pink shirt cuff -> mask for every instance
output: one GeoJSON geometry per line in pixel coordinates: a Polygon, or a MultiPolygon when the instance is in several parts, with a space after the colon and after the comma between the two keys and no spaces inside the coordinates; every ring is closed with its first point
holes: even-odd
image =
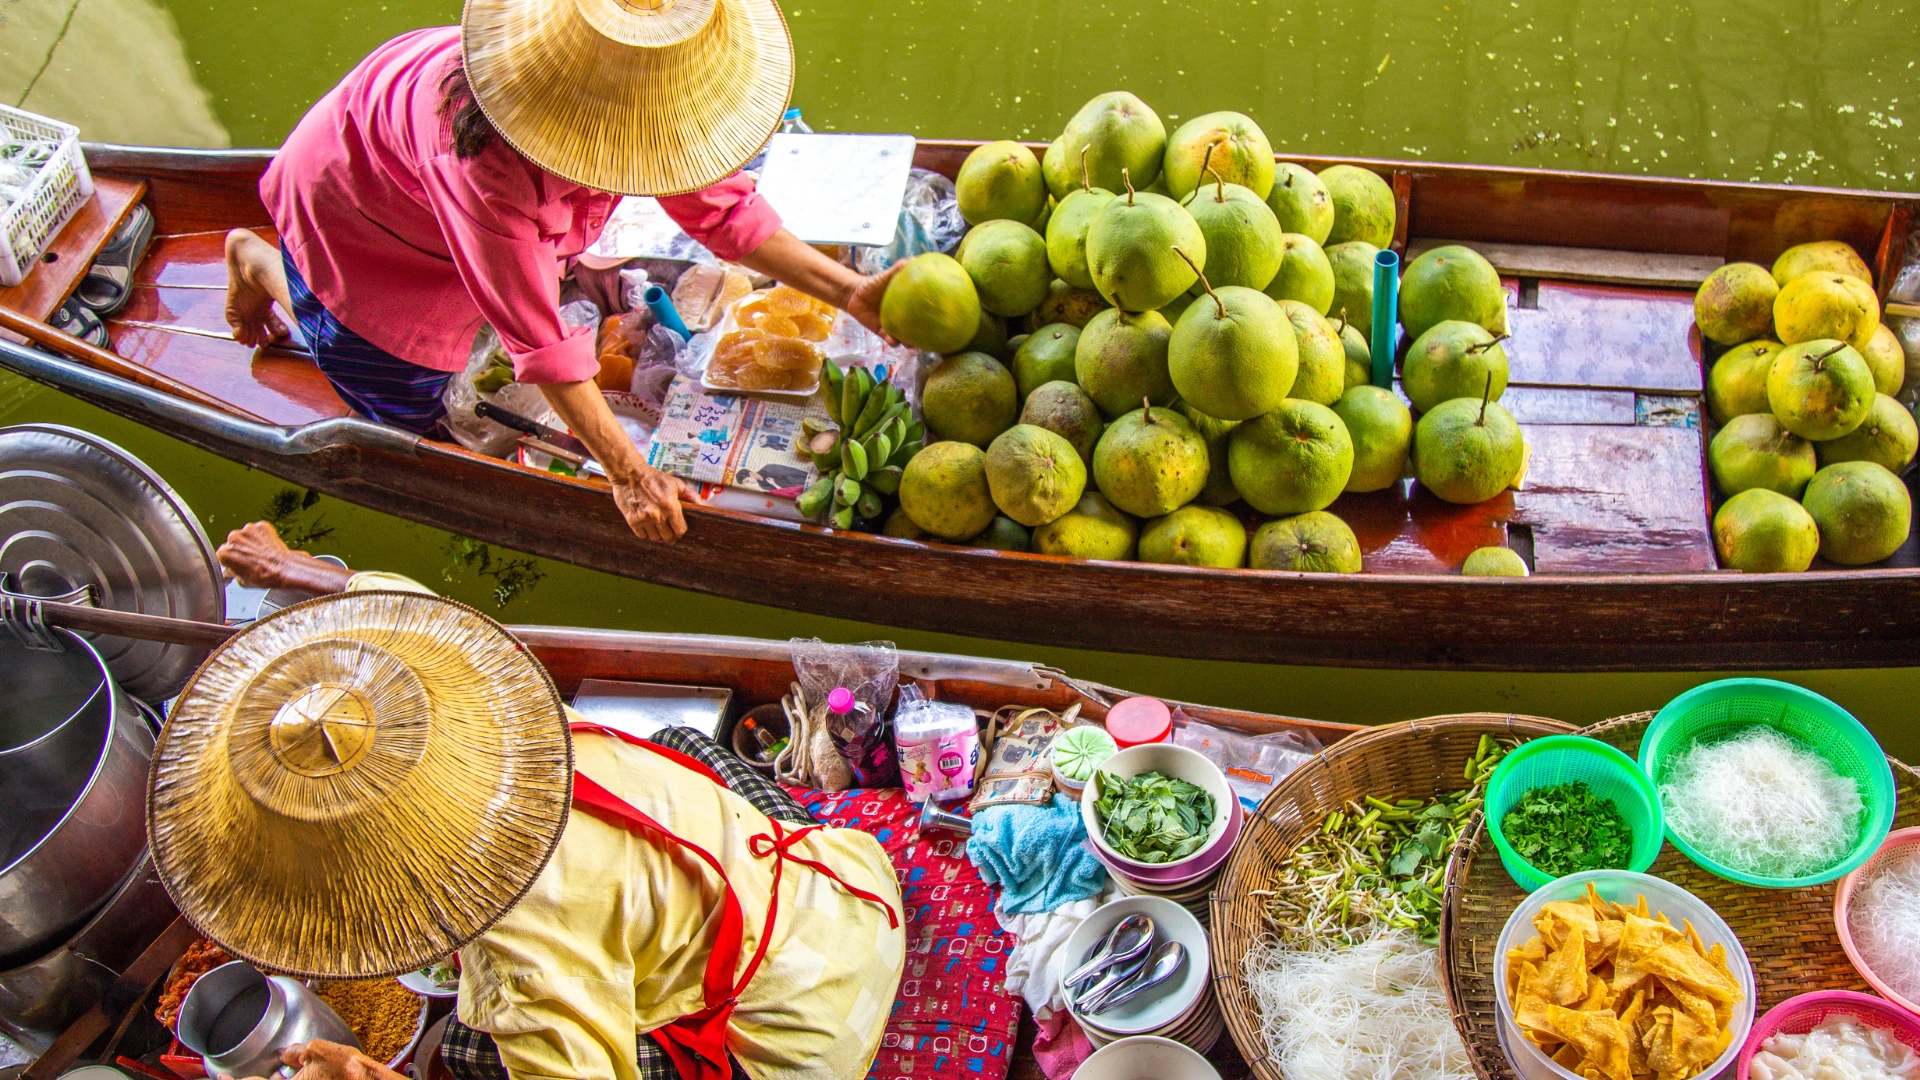
{"type": "Polygon", "coordinates": [[[594,378],[599,373],[599,362],[594,346],[596,333],[589,327],[572,327],[568,336],[557,342],[525,353],[512,354],[516,381],[537,385],[580,382],[594,378]]]}

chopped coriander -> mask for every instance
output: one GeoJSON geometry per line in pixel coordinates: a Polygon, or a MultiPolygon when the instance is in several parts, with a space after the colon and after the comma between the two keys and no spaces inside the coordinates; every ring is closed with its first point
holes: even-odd
{"type": "Polygon", "coordinates": [[[1594,869],[1626,869],[1630,865],[1634,839],[1631,829],[1614,803],[1596,796],[1584,782],[1576,781],[1527,791],[1502,818],[1501,827],[1509,846],[1532,867],[1555,878],[1594,869]]]}

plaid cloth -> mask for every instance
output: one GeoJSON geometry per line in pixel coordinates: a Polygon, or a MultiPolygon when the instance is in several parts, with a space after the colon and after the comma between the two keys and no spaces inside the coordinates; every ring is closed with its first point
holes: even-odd
{"type": "MultiPolygon", "coordinates": [[[[813,819],[791,795],[710,738],[691,728],[673,727],[654,733],[648,740],[696,759],[719,775],[733,792],[746,799],[767,817],[804,824],[814,824],[813,819]]],[[[492,1035],[463,1024],[456,1015],[450,1016],[440,1046],[441,1057],[455,1080],[510,1080],[492,1035]]],[[[636,1041],[636,1061],[640,1080],[680,1080],[671,1060],[650,1035],[640,1034],[636,1041]]],[[[736,1059],[733,1063],[733,1080],[750,1080],[736,1059]]]]}

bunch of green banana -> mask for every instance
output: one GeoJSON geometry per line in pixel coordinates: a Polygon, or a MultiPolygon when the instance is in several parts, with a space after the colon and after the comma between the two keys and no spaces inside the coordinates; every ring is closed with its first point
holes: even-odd
{"type": "Polygon", "coordinates": [[[869,522],[879,520],[885,509],[881,498],[896,494],[904,467],[925,443],[925,427],[913,419],[903,391],[889,380],[877,383],[869,371],[858,367],[843,373],[836,363],[824,362],[822,380],[829,422],[811,418],[803,422],[804,448],[819,472],[819,478],[797,498],[797,506],[807,518],[823,518],[836,529],[851,529],[857,519],[869,522]]]}

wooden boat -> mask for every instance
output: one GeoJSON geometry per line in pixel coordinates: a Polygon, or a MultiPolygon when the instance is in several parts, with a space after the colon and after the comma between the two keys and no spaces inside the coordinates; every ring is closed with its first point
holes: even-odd
{"type": "MultiPolygon", "coordinates": [[[[1702,350],[1691,325],[1691,290],[1722,260],[1770,260],[1787,245],[1812,239],[1844,239],[1869,256],[1883,287],[1906,262],[1914,195],[1387,161],[1356,161],[1390,178],[1399,203],[1399,248],[1417,250],[1444,238],[1475,244],[1501,268],[1510,290],[1512,384],[1504,400],[1524,423],[1534,456],[1525,489],[1474,507],[1450,507],[1415,487],[1344,498],[1333,507],[1360,536],[1367,573],[1345,576],[1195,569],[972,550],[801,526],[734,511],[694,508],[688,537],[666,548],[631,537],[600,482],[555,476],[354,420],[303,355],[235,346],[222,320],[222,231],[268,221],[255,190],[267,151],[189,152],[94,146],[88,152],[102,191],[23,286],[0,294],[0,325],[61,355],[0,345],[0,364],[226,457],[356,503],[503,545],[629,577],[822,614],[986,637],[1186,657],[1299,664],[1540,670],[1733,669],[1899,665],[1920,657],[1920,544],[1913,539],[1883,565],[1764,576],[1719,571],[1713,551],[1701,421],[1702,350]],[[113,353],[67,340],[39,323],[64,296],[120,213],[144,196],[161,234],[139,273],[135,299],[111,324],[113,353]],[[1530,579],[1462,579],[1456,570],[1468,551],[1484,545],[1511,545],[1535,566],[1530,579]]],[[[922,142],[916,162],[951,176],[974,143],[922,142]]]]}

